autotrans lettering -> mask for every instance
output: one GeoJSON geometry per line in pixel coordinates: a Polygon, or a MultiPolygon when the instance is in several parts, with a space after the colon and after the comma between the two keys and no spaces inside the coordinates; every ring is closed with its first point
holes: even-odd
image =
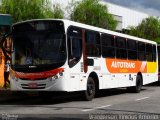
{"type": "Polygon", "coordinates": [[[111,65],[112,68],[135,68],[135,63],[133,62],[119,62],[113,61],[111,65]]]}
{"type": "Polygon", "coordinates": [[[128,60],[112,59],[106,59],[106,66],[109,72],[112,73],[136,73],[140,71],[144,73],[148,72],[147,71],[147,62],[137,61],[128,60]]]}

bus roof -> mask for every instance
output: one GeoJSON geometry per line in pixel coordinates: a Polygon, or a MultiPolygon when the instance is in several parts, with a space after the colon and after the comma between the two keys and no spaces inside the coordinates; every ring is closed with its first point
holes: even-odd
{"type": "Polygon", "coordinates": [[[0,14],[0,16],[12,16],[9,14],[0,14]]]}
{"type": "Polygon", "coordinates": [[[32,19],[34,20],[29,20],[20,22],[13,24],[13,26],[19,24],[27,22],[36,21],[40,21],[44,20],[46,21],[50,20],[63,21],[66,27],[73,26],[75,26],[83,28],[90,30],[97,31],[101,33],[105,33],[110,34],[116,36],[122,37],[124,38],[131,39],[144,42],[148,43],[157,44],[156,42],[149,40],[133,36],[125,34],[124,34],[117,32],[116,32],[109,30],[97,27],[96,27],[89,25],[81,23],[75,22],[70,20],[62,19],[32,19]]]}

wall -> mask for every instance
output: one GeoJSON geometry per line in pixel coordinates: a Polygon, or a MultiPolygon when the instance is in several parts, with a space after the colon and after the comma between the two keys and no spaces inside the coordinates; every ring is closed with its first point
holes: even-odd
{"type": "Polygon", "coordinates": [[[122,29],[126,29],[130,26],[136,26],[140,23],[141,23],[142,20],[148,17],[149,17],[149,15],[145,13],[134,10],[120,6],[106,2],[102,2],[102,4],[104,4],[108,6],[108,10],[110,14],[111,13],[113,15],[117,16],[121,16],[122,18],[122,29]]]}

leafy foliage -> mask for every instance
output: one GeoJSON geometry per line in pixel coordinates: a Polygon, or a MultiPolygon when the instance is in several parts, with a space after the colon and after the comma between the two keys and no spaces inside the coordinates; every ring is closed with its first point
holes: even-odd
{"type": "Polygon", "coordinates": [[[145,19],[136,27],[130,27],[130,29],[128,33],[128,34],[139,37],[147,39],[158,42],[159,44],[160,42],[160,20],[158,18],[152,17],[150,17],[145,19]]]}
{"type": "Polygon", "coordinates": [[[17,22],[30,19],[34,19],[49,18],[63,18],[63,16],[64,14],[59,5],[54,5],[52,6],[49,0],[1,0],[0,13],[7,14],[11,14],[13,18],[13,22],[17,22]]]}
{"type": "Polygon", "coordinates": [[[74,7],[73,10],[71,14],[71,20],[87,24],[103,28],[112,30],[116,30],[115,29],[117,25],[117,21],[115,20],[114,19],[112,15],[108,13],[108,10],[106,5],[103,5],[99,3],[99,0],[83,0],[79,2],[76,2],[74,5],[73,3],[74,7]]]}

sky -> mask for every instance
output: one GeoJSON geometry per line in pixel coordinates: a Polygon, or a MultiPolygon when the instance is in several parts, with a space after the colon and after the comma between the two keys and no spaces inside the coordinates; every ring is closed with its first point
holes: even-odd
{"type": "Polygon", "coordinates": [[[119,5],[124,6],[128,8],[129,8],[142,12],[146,13],[153,16],[159,16],[160,18],[160,0],[101,0],[104,1],[112,3],[119,5]]]}

